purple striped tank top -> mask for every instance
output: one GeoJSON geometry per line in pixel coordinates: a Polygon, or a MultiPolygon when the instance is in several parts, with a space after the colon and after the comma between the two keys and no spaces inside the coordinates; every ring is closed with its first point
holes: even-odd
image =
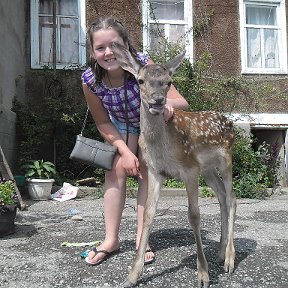
{"type": "MultiPolygon", "coordinates": [[[[109,115],[121,122],[126,123],[125,112],[125,103],[124,86],[119,87],[115,88],[110,88],[106,86],[103,82],[97,83],[93,71],[89,66],[82,75],[82,83],[87,85],[87,86],[94,94],[100,98],[105,108],[108,111],[109,115]]],[[[128,123],[134,127],[140,127],[140,90],[139,85],[134,77],[126,80],[127,95],[128,101],[128,123]]],[[[143,64],[147,64],[148,60],[148,56],[146,54],[138,52],[137,55],[137,59],[143,64]]]]}

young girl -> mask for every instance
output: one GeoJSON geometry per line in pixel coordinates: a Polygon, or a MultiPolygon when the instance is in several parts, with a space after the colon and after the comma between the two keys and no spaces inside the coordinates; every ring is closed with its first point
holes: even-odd
{"type": "MultiPolygon", "coordinates": [[[[119,233],[121,218],[125,203],[126,191],[126,182],[127,176],[138,176],[139,184],[137,199],[137,225],[136,250],[139,246],[143,223],[143,215],[147,194],[147,168],[141,158],[141,152],[138,146],[138,139],[140,131],[140,97],[139,86],[135,78],[119,66],[111,49],[111,43],[116,42],[127,47],[133,56],[144,65],[152,63],[143,53],[137,53],[130,43],[128,37],[127,32],[120,22],[112,18],[104,18],[93,23],[88,32],[90,47],[91,66],[82,74],[83,89],[85,97],[98,130],[105,140],[118,149],[118,153],[115,157],[112,170],[105,173],[104,202],[105,239],[99,246],[92,249],[86,259],[87,264],[97,265],[119,250],[119,233]],[[128,131],[126,126],[125,101],[125,86],[128,99],[128,131]],[[128,132],[128,143],[124,141],[128,132]]],[[[177,91],[174,86],[170,87],[163,117],[167,122],[173,115],[173,107],[188,109],[188,103],[177,91]]],[[[151,263],[156,257],[148,245],[145,257],[145,264],[151,263]]]]}

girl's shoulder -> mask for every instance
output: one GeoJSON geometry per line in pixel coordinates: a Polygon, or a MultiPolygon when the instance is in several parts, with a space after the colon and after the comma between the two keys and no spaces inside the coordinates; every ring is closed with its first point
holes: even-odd
{"type": "Polygon", "coordinates": [[[95,76],[91,68],[92,67],[88,67],[82,74],[81,76],[82,82],[82,83],[88,85],[86,86],[91,87],[95,85],[96,81],[95,76]]]}
{"type": "Polygon", "coordinates": [[[137,52],[137,53],[136,57],[139,62],[144,65],[146,65],[148,62],[149,58],[147,54],[143,52],[137,52]]]}
{"type": "Polygon", "coordinates": [[[82,74],[81,76],[82,80],[86,78],[88,78],[94,76],[94,74],[91,68],[92,67],[88,67],[82,74]]]}

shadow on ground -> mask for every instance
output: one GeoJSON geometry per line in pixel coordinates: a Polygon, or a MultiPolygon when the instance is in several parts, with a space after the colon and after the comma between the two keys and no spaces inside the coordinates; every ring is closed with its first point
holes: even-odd
{"type": "MultiPolygon", "coordinates": [[[[154,280],[158,278],[168,277],[175,272],[188,268],[192,271],[197,271],[197,259],[195,238],[191,229],[182,228],[178,229],[170,228],[172,229],[162,229],[152,232],[150,236],[150,241],[156,253],[162,250],[176,249],[185,246],[195,246],[193,249],[192,255],[188,255],[182,259],[180,264],[163,270],[150,276],[145,276],[145,272],[137,285],[147,285],[154,280]]],[[[226,273],[223,267],[223,263],[219,263],[217,257],[219,242],[206,238],[207,231],[203,230],[201,232],[205,255],[208,262],[209,268],[210,284],[217,284],[220,276],[226,273]]],[[[236,252],[234,272],[240,263],[256,250],[257,242],[253,240],[245,238],[236,238],[234,242],[236,252]]],[[[125,243],[126,247],[132,245],[132,243],[125,243]]]]}

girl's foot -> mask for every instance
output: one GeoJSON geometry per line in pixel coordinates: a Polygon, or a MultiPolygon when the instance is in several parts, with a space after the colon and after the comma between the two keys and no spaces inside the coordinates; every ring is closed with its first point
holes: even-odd
{"type": "MultiPolygon", "coordinates": [[[[150,264],[154,262],[155,260],[155,254],[151,248],[150,249],[150,245],[148,245],[146,250],[145,252],[144,265],[150,264]]],[[[136,250],[136,252],[138,248],[137,246],[136,250]]]]}
{"type": "Polygon", "coordinates": [[[148,250],[147,248],[145,252],[144,265],[147,265],[153,263],[155,260],[155,253],[149,248],[148,250]]]}
{"type": "Polygon", "coordinates": [[[119,249],[119,243],[109,244],[104,242],[100,245],[98,246],[93,248],[89,253],[87,257],[86,262],[92,265],[94,264],[95,265],[100,264],[104,260],[110,256],[116,253],[119,249]]]}

